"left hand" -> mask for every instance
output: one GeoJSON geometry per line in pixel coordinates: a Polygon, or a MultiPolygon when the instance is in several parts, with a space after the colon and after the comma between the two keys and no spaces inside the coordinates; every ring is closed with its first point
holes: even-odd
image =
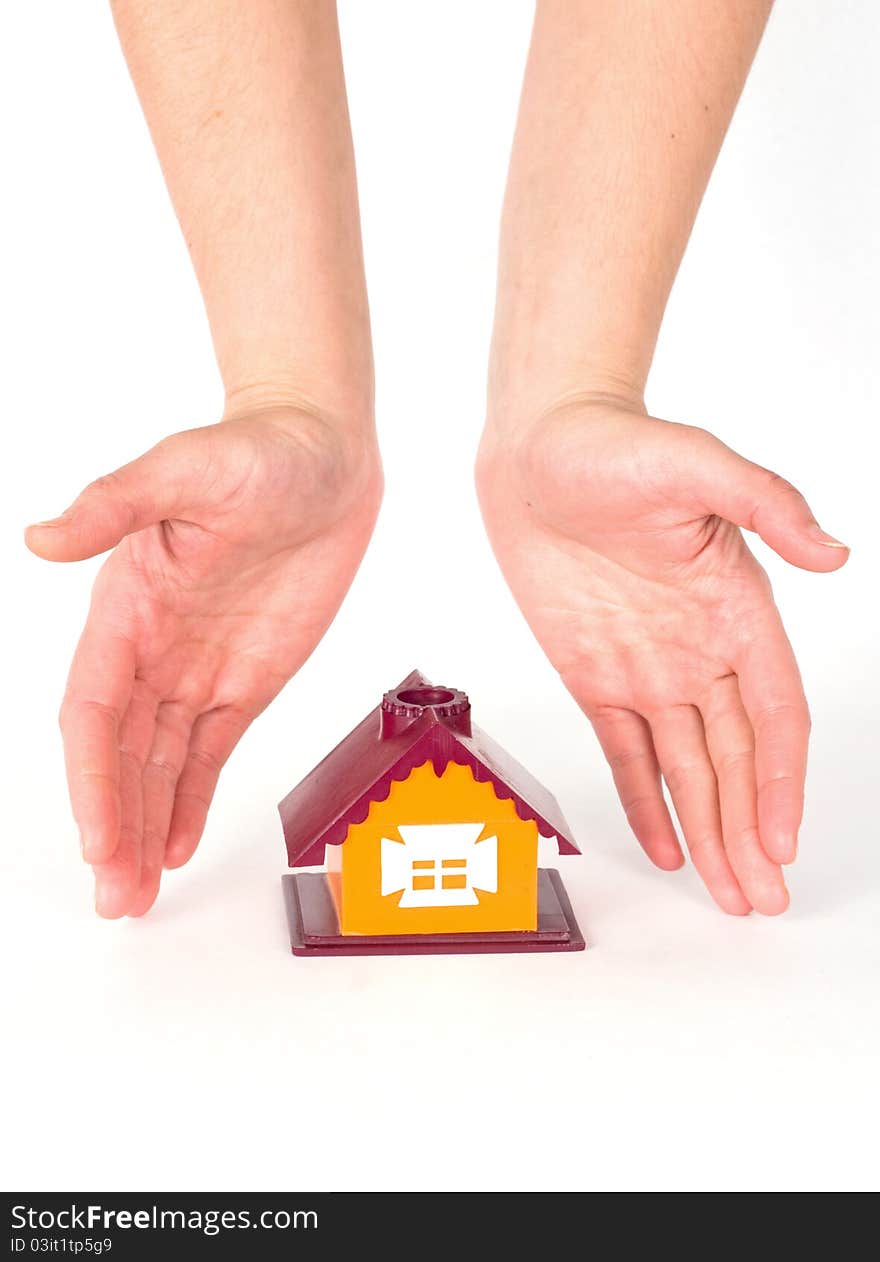
{"type": "Polygon", "coordinates": [[[596,730],[634,834],[658,867],[676,869],[684,860],[663,795],[661,776],[666,781],[695,866],[716,902],[727,912],[778,914],[789,905],[781,865],[794,861],[803,802],[809,717],[798,669],[766,576],[742,537],[739,526],[756,531],[783,559],[810,571],[834,571],[846,562],[849,550],[819,529],[803,497],[786,481],[739,456],[706,431],[651,418],[632,404],[605,399],[566,405],[512,435],[487,429],[478,463],[478,489],[488,533],[511,590],[544,650],[596,730]]]}

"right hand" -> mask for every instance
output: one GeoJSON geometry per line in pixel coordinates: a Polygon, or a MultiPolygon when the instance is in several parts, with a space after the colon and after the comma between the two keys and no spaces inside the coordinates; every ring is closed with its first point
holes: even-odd
{"type": "Polygon", "coordinates": [[[27,529],[29,549],[47,560],[71,562],[114,549],[98,574],[85,628],[74,657],[60,715],[70,795],[85,860],[95,868],[97,913],[106,917],[144,914],[157,896],[163,867],[179,867],[191,857],[201,836],[220,770],[246,728],[305,661],[329,626],[353,578],[370,537],[382,496],[381,466],[372,433],[342,431],[310,414],[285,406],[173,435],[127,466],[90,484],[62,516],[27,529]]]}

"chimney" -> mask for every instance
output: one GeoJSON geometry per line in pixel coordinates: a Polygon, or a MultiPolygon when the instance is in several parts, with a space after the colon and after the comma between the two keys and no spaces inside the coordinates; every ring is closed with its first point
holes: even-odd
{"type": "Polygon", "coordinates": [[[467,695],[460,690],[426,684],[395,689],[385,693],[382,701],[380,735],[381,739],[388,739],[398,735],[427,712],[431,713],[438,722],[458,733],[467,736],[471,735],[470,704],[467,695]]]}

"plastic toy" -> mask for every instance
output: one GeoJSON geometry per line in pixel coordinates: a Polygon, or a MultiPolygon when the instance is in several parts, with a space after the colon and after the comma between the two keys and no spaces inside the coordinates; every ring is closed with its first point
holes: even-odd
{"type": "Polygon", "coordinates": [[[278,805],[291,868],[325,866],[325,871],[300,872],[282,877],[293,953],[302,956],[463,952],[573,951],[585,945],[557,871],[537,868],[538,835],[557,838],[559,854],[580,854],[555,800],[532,776],[471,722],[471,705],[463,691],[435,686],[415,670],[394,690],[278,805]]]}

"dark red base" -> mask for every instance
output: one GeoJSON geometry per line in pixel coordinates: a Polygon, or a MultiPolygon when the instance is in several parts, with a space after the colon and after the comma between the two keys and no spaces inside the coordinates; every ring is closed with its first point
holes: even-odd
{"type": "Polygon", "coordinates": [[[585,944],[558,872],[552,869],[538,869],[538,927],[535,931],[369,936],[341,935],[335,908],[324,873],[297,873],[284,875],[282,881],[293,954],[299,956],[347,956],[356,955],[576,951],[584,949],[585,944]]]}

